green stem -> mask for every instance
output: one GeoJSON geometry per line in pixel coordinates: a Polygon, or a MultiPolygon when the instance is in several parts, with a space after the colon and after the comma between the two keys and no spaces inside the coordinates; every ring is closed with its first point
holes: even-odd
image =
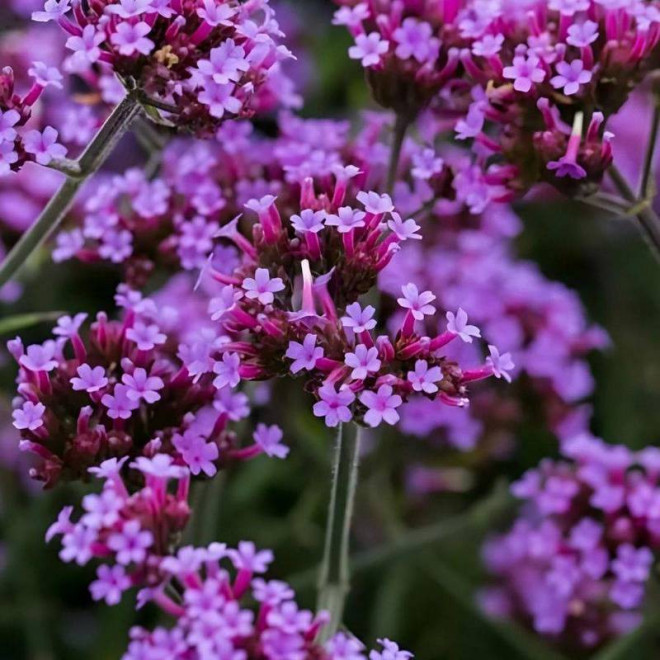
{"type": "Polygon", "coordinates": [[[387,193],[392,195],[396,179],[402,148],[406,133],[410,124],[408,117],[403,114],[397,114],[395,124],[389,164],[386,188],[387,193]]]}
{"type": "MultiPolygon", "coordinates": [[[[460,514],[431,525],[408,530],[395,540],[353,555],[350,562],[350,569],[353,574],[357,574],[388,565],[398,560],[421,552],[457,535],[476,531],[491,526],[493,522],[509,512],[515,504],[514,498],[508,493],[508,489],[498,486],[493,493],[477,503],[471,508],[460,514]]],[[[314,584],[315,570],[310,568],[289,578],[288,582],[297,590],[307,589],[314,584]]]]}
{"type": "Polygon", "coordinates": [[[321,641],[325,641],[336,633],[341,623],[346,598],[350,588],[349,553],[349,539],[358,475],[360,440],[360,429],[356,424],[341,424],[338,431],[335,453],[331,499],[327,523],[325,551],[319,581],[318,609],[330,612],[331,622],[322,630],[321,641]]]}
{"type": "Polygon", "coordinates": [[[653,175],[653,169],[657,138],[660,125],[660,98],[654,94],[654,106],[649,139],[646,152],[639,190],[639,197],[643,199],[649,198],[652,194],[654,184],[653,175]]]}
{"type": "Polygon", "coordinates": [[[72,205],[81,186],[103,163],[129,128],[132,121],[139,114],[141,107],[133,95],[129,94],[114,110],[78,160],[67,164],[67,178],[44,209],[38,219],[24,234],[0,265],[0,287],[7,283],[19,270],[33,253],[49,236],[57,227],[72,205]]]}
{"type": "Polygon", "coordinates": [[[639,228],[647,244],[657,259],[660,260],[660,220],[654,211],[651,205],[651,200],[638,200],[627,181],[615,166],[611,165],[608,171],[613,183],[623,198],[634,206],[638,206],[633,215],[637,218],[639,228]]]}

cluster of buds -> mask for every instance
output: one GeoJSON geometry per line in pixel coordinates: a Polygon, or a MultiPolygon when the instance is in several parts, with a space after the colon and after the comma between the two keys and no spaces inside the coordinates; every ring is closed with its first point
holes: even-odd
{"type": "Polygon", "coordinates": [[[653,447],[635,454],[623,446],[612,446],[586,435],[564,442],[561,461],[546,460],[512,486],[513,493],[528,503],[520,518],[508,533],[489,542],[485,550],[486,565],[498,578],[498,586],[483,593],[482,602],[492,614],[518,618],[531,624],[535,630],[568,646],[594,647],[630,630],[641,622],[641,611],[656,552],[660,546],[660,453],[653,447]]]}
{"type": "Polygon", "coordinates": [[[58,142],[59,135],[56,129],[48,125],[42,131],[35,128],[28,130],[28,123],[32,115],[33,107],[48,86],[62,87],[62,77],[58,70],[36,61],[29,72],[34,83],[26,94],[21,95],[16,92],[15,77],[13,70],[7,67],[0,71],[0,178],[14,171],[18,171],[26,162],[35,162],[41,165],[49,165],[52,161],[62,159],[67,153],[66,148],[58,142]]]}
{"type": "Polygon", "coordinates": [[[357,299],[374,288],[378,276],[406,240],[418,238],[418,226],[413,219],[403,221],[387,195],[355,190],[350,180],[359,173],[356,167],[334,167],[334,177],[324,182],[308,178],[303,182],[299,207],[295,214],[283,217],[272,194],[245,205],[258,216],[250,242],[238,229],[238,219],[222,228],[218,235],[243,253],[241,263],[229,273],[218,271],[210,262],[206,274],[224,285],[220,295],[212,300],[209,309],[221,332],[233,340],[221,346],[213,370],[235,387],[242,380],[257,380],[292,374],[305,374],[307,387],[318,399],[313,412],[331,426],[354,419],[372,426],[399,421],[397,409],[411,394],[419,393],[455,406],[467,406],[467,383],[491,376],[508,378],[513,365],[510,354],[501,355],[493,345],[485,365],[466,372],[444,356],[442,349],[458,337],[468,342],[481,335],[462,312],[450,318],[446,331],[433,337],[417,334],[418,323],[435,313],[434,295],[409,283],[402,287],[398,303],[406,313],[394,338],[371,334],[377,324],[374,306],[362,306],[357,299]]]}
{"type": "Polygon", "coordinates": [[[73,506],[66,506],[45,534],[48,541],[61,534],[60,559],[83,566],[95,559],[102,562],[97,571],[97,579],[89,585],[92,597],[113,606],[119,603],[124,592],[136,586],[160,586],[165,578],[160,567],[164,558],[170,555],[190,517],[188,501],[190,474],[188,469],[175,463],[173,458],[166,454],[157,454],[150,458],[138,457],[130,466],[130,474],[125,468],[127,457],[109,459],[89,471],[96,477],[105,481],[100,494],[87,494],[81,503],[84,512],[76,523],[71,520],[73,506]]]}
{"type": "Polygon", "coordinates": [[[632,90],[656,63],[660,33],[660,3],[637,0],[630,2],[604,2],[597,0],[562,0],[525,2],[516,10],[499,3],[486,3],[475,1],[465,11],[461,32],[469,41],[461,58],[468,78],[477,83],[469,109],[456,126],[457,139],[474,139],[475,151],[482,161],[501,161],[507,166],[513,189],[522,190],[539,181],[547,181],[567,193],[589,193],[599,184],[612,159],[609,133],[605,128],[608,118],[622,107],[632,90]]]}
{"type": "MultiPolygon", "coordinates": [[[[69,36],[66,47],[73,52],[65,63],[67,69],[84,74],[100,63],[110,67],[124,82],[127,87],[142,90],[145,103],[161,109],[169,122],[201,136],[213,134],[224,118],[247,117],[262,109],[259,94],[272,72],[279,73],[279,62],[291,56],[288,50],[277,42],[282,36],[267,0],[240,2],[233,0],[123,0],[82,2],[78,0],[47,0],[43,10],[33,13],[33,20],[41,22],[56,21],[69,36]]],[[[272,100],[273,89],[267,97],[272,100]]]]}
{"type": "MultiPolygon", "coordinates": [[[[31,476],[51,486],[61,479],[84,479],[90,468],[109,458],[152,456],[157,453],[168,453],[195,475],[213,476],[226,462],[250,459],[262,453],[283,458],[288,450],[281,444],[282,434],[278,428],[259,425],[254,434],[254,445],[241,448],[229,424],[249,415],[247,397],[206,374],[211,357],[200,350],[200,345],[209,351],[213,349],[202,340],[208,336],[203,327],[179,344],[175,334],[165,334],[161,328],[172,310],[158,308],[153,301],[123,287],[116,299],[125,309],[122,321],[110,321],[105,313],[99,313],[84,341],[80,333],[86,314],[61,318],[54,331],[55,339],[24,348],[20,339],[9,341],[9,350],[19,363],[18,396],[14,401],[14,426],[22,432],[21,448],[37,455],[40,459],[31,476]]],[[[212,334],[215,350],[228,339],[212,334]]]]}
{"type": "Polygon", "coordinates": [[[335,0],[342,7],[335,13],[334,24],[346,26],[355,41],[349,50],[349,57],[362,63],[375,100],[384,108],[391,109],[408,121],[412,121],[440,90],[453,81],[462,69],[460,47],[466,42],[458,27],[462,0],[441,0],[437,2],[368,2],[357,0],[335,0]]]}
{"type": "MultiPolygon", "coordinates": [[[[166,594],[164,586],[142,590],[140,601],[152,600],[166,613],[176,619],[175,624],[169,629],[161,627],[151,631],[136,627],[131,632],[131,641],[123,660],[153,660],[164,657],[174,660],[186,660],[190,658],[233,658],[247,660],[305,660],[309,658],[324,660],[367,660],[364,643],[341,631],[324,643],[317,642],[317,637],[330,618],[324,611],[315,616],[311,611],[300,609],[295,601],[295,593],[286,582],[258,577],[266,572],[274,554],[268,550],[257,550],[252,542],[243,541],[235,549],[216,542],[205,548],[183,547],[177,554],[162,560],[161,568],[172,588],[166,594]],[[177,598],[168,594],[180,594],[177,598]]],[[[414,656],[386,638],[379,642],[383,649],[369,653],[369,660],[409,660],[414,656]]]]}

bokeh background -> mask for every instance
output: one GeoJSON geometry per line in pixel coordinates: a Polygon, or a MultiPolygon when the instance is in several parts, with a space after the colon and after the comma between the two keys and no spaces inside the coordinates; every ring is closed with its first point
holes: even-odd
{"type": "MultiPolygon", "coordinates": [[[[366,640],[387,634],[424,660],[562,658],[538,638],[515,627],[488,621],[476,605],[475,593],[486,579],[478,557],[484,537],[510,521],[513,511],[500,503],[507,483],[544,457],[556,454],[556,443],[531,401],[523,424],[515,429],[515,452],[505,461],[484,462],[440,443],[420,449],[419,440],[393,434],[368,444],[357,509],[355,549],[359,557],[347,619],[350,629],[366,640]],[[401,465],[413,455],[460,478],[469,475],[469,487],[452,486],[419,499],[408,491],[401,465]],[[432,524],[445,530],[434,544],[423,545],[410,529],[432,524]],[[387,548],[383,557],[372,548],[387,548]]],[[[595,380],[592,431],[601,438],[636,448],[659,443],[660,425],[660,267],[641,240],[631,219],[612,219],[588,207],[541,191],[515,206],[525,225],[515,245],[518,256],[536,262],[545,276],[573,288],[583,301],[589,319],[610,333],[611,347],[589,357],[595,380]]],[[[45,494],[28,480],[9,414],[15,368],[3,352],[0,364],[0,660],[113,659],[121,657],[130,625],[153,623],[153,612],[136,613],[129,599],[114,608],[92,603],[87,590],[94,569],[61,564],[56,549],[43,543],[45,530],[62,506],[80,500],[84,487],[65,485],[45,494]]],[[[277,387],[274,407],[285,414],[278,419],[294,449],[286,462],[261,462],[243,466],[215,483],[217,511],[196,511],[197,534],[209,541],[218,538],[231,544],[245,537],[276,551],[275,575],[290,580],[299,591],[301,605],[314,607],[315,567],[321,555],[330,470],[331,435],[285,387],[277,387]]],[[[343,29],[331,27],[332,3],[319,0],[281,1],[282,20],[299,57],[295,73],[307,99],[301,115],[356,118],[370,103],[361,67],[346,56],[349,38],[343,29]]],[[[111,268],[73,263],[54,265],[45,251],[24,274],[20,296],[0,306],[1,342],[13,337],[16,330],[4,321],[17,314],[111,310],[118,276],[111,268]]],[[[632,100],[616,129],[615,154],[634,174],[634,163],[645,140],[649,110],[641,96],[632,100]]],[[[14,184],[0,188],[0,236],[7,245],[16,239],[20,226],[14,216],[29,199],[35,206],[43,202],[34,188],[19,192],[14,184]]],[[[22,36],[32,2],[0,0],[0,45],[22,36]]],[[[660,658],[660,626],[640,636],[624,657],[660,658]]],[[[20,331],[26,342],[43,340],[50,328],[47,320],[20,331]]],[[[129,137],[111,167],[123,167],[138,149],[129,137]]]]}

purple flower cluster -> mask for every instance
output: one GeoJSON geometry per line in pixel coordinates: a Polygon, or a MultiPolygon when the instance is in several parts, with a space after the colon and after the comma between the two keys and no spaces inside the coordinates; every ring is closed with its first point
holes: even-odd
{"type": "Polygon", "coordinates": [[[31,475],[51,486],[59,480],[85,478],[89,468],[108,458],[151,456],[162,452],[173,456],[178,464],[187,466],[194,475],[212,476],[227,462],[252,458],[262,453],[283,458],[288,450],[281,444],[282,434],[277,427],[258,426],[252,446],[240,448],[236,436],[228,426],[249,414],[246,395],[233,390],[237,381],[211,377],[213,352],[229,339],[200,328],[178,344],[176,334],[166,335],[160,327],[168,322],[169,310],[122,286],[116,301],[125,308],[122,321],[110,321],[105,313],[99,313],[84,342],[81,333],[86,314],[61,318],[54,331],[55,339],[25,348],[19,338],[9,342],[9,350],[19,363],[18,396],[14,402],[14,426],[22,432],[21,449],[36,454],[41,460],[31,475]]]}
{"type": "Polygon", "coordinates": [[[619,110],[627,99],[630,91],[655,64],[660,33],[660,4],[656,2],[628,2],[592,0],[556,0],[551,2],[523,2],[510,7],[503,3],[474,3],[465,10],[461,31],[470,42],[461,55],[467,79],[476,83],[467,113],[456,125],[457,139],[474,139],[474,150],[480,162],[505,164],[510,170],[512,189],[524,190],[538,181],[547,181],[567,193],[588,192],[599,183],[612,160],[611,135],[605,128],[608,118],[619,110]]]}
{"type": "Polygon", "coordinates": [[[513,493],[528,503],[509,533],[489,541],[485,549],[485,563],[498,578],[498,586],[483,593],[483,603],[494,615],[517,617],[531,624],[535,630],[567,645],[594,647],[639,625],[647,585],[655,559],[654,554],[660,547],[660,509],[656,509],[660,495],[660,453],[653,447],[634,453],[624,446],[612,446],[584,434],[563,443],[561,461],[544,460],[538,468],[529,472],[512,487],[513,493]]]}
{"type": "MultiPolygon", "coordinates": [[[[459,309],[478,324],[489,341],[516,356],[516,377],[527,376],[543,405],[550,428],[561,436],[576,433],[575,422],[585,417],[578,414],[580,402],[592,393],[593,378],[584,357],[591,350],[605,347],[608,338],[600,328],[589,327],[578,297],[559,283],[547,281],[533,264],[514,259],[511,242],[520,229],[520,221],[507,207],[493,204],[478,218],[460,212],[446,204],[441,215],[426,220],[428,244],[409,244],[395,256],[391,268],[380,274],[380,289],[395,298],[403,283],[412,280],[420,283],[437,295],[437,305],[455,324],[457,320],[452,310],[459,309]]],[[[499,394],[483,388],[474,395],[470,409],[447,409],[428,399],[417,399],[401,409],[402,430],[424,437],[441,428],[448,442],[459,449],[470,449],[490,436],[503,439],[511,433],[519,413],[514,389],[499,394]]],[[[461,350],[450,354],[464,365],[482,359],[474,344],[463,342],[455,346],[461,350]]],[[[401,312],[393,312],[389,326],[395,329],[401,320],[401,312]]]]}
{"type": "MultiPolygon", "coordinates": [[[[343,632],[338,633],[323,644],[316,641],[318,634],[328,622],[328,615],[323,612],[316,615],[297,606],[294,592],[287,583],[277,580],[266,580],[262,576],[274,558],[270,550],[257,550],[252,542],[243,541],[235,549],[216,542],[205,548],[185,547],[161,561],[161,568],[169,584],[176,587],[166,592],[163,586],[143,590],[139,595],[140,602],[153,601],[177,622],[170,628],[158,627],[153,632],[137,627],[132,629],[130,644],[123,660],[153,660],[164,657],[181,660],[209,657],[244,660],[367,660],[365,646],[357,639],[343,632]],[[169,594],[181,594],[176,600],[169,594]]],[[[408,660],[414,656],[385,638],[379,642],[383,650],[369,652],[368,660],[408,660]]]]}
{"type": "Polygon", "coordinates": [[[253,0],[243,3],[232,0],[119,0],[85,3],[75,0],[47,0],[42,11],[35,11],[32,19],[38,22],[56,21],[69,36],[65,46],[72,52],[65,62],[65,69],[85,76],[99,64],[110,67],[129,88],[137,87],[162,109],[169,122],[202,136],[211,135],[225,118],[252,116],[255,111],[264,109],[264,101],[270,102],[278,91],[273,87],[261,98],[260,93],[272,73],[281,80],[280,62],[292,55],[277,41],[283,36],[266,0],[253,0]]]}
{"type": "Polygon", "coordinates": [[[365,70],[374,98],[385,108],[393,109],[398,114],[412,120],[444,86],[453,82],[461,65],[461,47],[464,41],[459,29],[460,7],[465,3],[460,0],[442,0],[436,3],[424,2],[366,2],[358,0],[335,0],[342,7],[335,12],[334,24],[345,26],[351,33],[354,43],[349,50],[349,58],[360,61],[365,70]]]}
{"type": "Polygon", "coordinates": [[[60,559],[86,566],[92,559],[101,560],[96,579],[89,587],[93,598],[114,606],[120,601],[124,592],[135,586],[160,585],[164,579],[161,564],[190,518],[188,500],[190,473],[188,469],[175,463],[170,455],[156,454],[151,457],[138,457],[130,466],[130,474],[125,467],[127,457],[108,459],[89,471],[96,477],[105,481],[100,494],[87,494],[82,501],[83,514],[76,523],[71,520],[73,506],[66,506],[46,533],[47,542],[61,534],[60,559]]]}
{"type": "Polygon", "coordinates": [[[445,356],[442,349],[458,337],[469,342],[480,333],[461,313],[449,322],[445,331],[430,338],[418,332],[424,320],[435,315],[435,295],[409,282],[401,287],[398,302],[404,316],[394,338],[371,333],[376,328],[375,307],[358,303],[358,297],[374,288],[378,274],[385,268],[404,241],[416,238],[419,227],[414,220],[403,220],[395,210],[390,196],[356,190],[353,180],[359,173],[356,166],[334,167],[332,177],[318,181],[306,177],[301,187],[299,207],[295,213],[282,216],[273,194],[247,202],[246,207],[257,216],[251,242],[238,230],[238,218],[221,229],[218,236],[241,252],[242,262],[229,273],[216,270],[211,263],[205,273],[224,285],[221,295],[211,300],[210,311],[220,330],[234,339],[220,348],[222,359],[216,360],[213,370],[224,383],[304,373],[308,389],[317,396],[314,413],[332,427],[355,418],[371,426],[399,421],[398,407],[415,392],[457,407],[467,405],[466,384],[492,375],[506,378],[513,365],[509,354],[500,355],[493,345],[484,366],[465,372],[445,356]]]}
{"type": "Polygon", "coordinates": [[[62,76],[56,68],[49,67],[41,62],[35,62],[30,70],[30,75],[33,81],[32,86],[23,96],[15,91],[15,73],[9,66],[0,70],[0,178],[12,172],[17,171],[27,162],[35,162],[41,165],[49,165],[52,161],[64,158],[67,152],[66,148],[60,144],[58,131],[53,126],[47,126],[42,130],[31,128],[27,125],[32,115],[34,106],[45,89],[50,86],[62,87],[62,76]]]}

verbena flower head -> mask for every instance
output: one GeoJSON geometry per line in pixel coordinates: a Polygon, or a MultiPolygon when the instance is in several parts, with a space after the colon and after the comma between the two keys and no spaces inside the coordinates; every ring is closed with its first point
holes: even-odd
{"type": "Polygon", "coordinates": [[[211,301],[210,314],[232,341],[219,349],[214,366],[223,375],[231,362],[238,378],[259,380],[292,374],[302,377],[317,400],[313,410],[330,428],[353,419],[371,426],[399,421],[397,409],[415,391],[415,380],[408,377],[423,360],[434,375],[439,370],[436,389],[423,394],[453,406],[467,406],[466,383],[493,375],[502,376],[513,364],[502,362],[504,372],[487,363],[466,374],[442,349],[465,332],[453,327],[427,337],[424,320],[435,315],[434,295],[409,283],[402,286],[398,303],[405,314],[392,336],[375,333],[374,309],[359,303],[360,295],[369,292],[402,243],[417,234],[417,226],[406,233],[399,228],[402,223],[389,196],[358,188],[359,173],[356,167],[334,165],[331,176],[303,179],[297,203],[285,195],[282,206],[274,194],[246,202],[246,217],[256,217],[250,241],[239,229],[238,219],[221,229],[217,236],[241,253],[241,264],[229,273],[216,270],[211,259],[205,273],[225,286],[220,295],[211,301]]]}
{"type": "Polygon", "coordinates": [[[89,471],[104,482],[101,492],[86,495],[82,502],[83,512],[77,522],[71,520],[73,506],[65,507],[46,533],[46,541],[61,535],[60,559],[84,566],[94,560],[101,562],[97,570],[97,577],[89,586],[93,598],[114,606],[120,601],[124,592],[134,587],[163,583],[161,564],[187,523],[190,515],[188,501],[190,473],[187,468],[176,464],[173,458],[166,454],[156,454],[150,458],[141,457],[127,466],[128,457],[109,459],[89,471]]]}
{"type": "Polygon", "coordinates": [[[323,660],[406,660],[414,657],[389,640],[379,640],[382,651],[373,650],[368,657],[365,644],[341,631],[322,644],[317,641],[318,634],[328,622],[329,616],[324,611],[316,615],[308,610],[300,609],[295,600],[295,593],[287,583],[266,578],[269,564],[274,560],[270,550],[257,550],[252,542],[243,541],[235,548],[228,548],[225,544],[214,543],[206,548],[185,547],[159,563],[165,579],[161,585],[143,590],[139,596],[140,602],[153,601],[167,614],[174,618],[174,623],[170,628],[160,627],[152,631],[137,627],[132,629],[130,643],[123,660],[152,659],[164,656],[175,659],[210,657],[252,660],[304,660],[308,658],[323,660]],[[167,584],[177,589],[165,591],[167,584]],[[181,594],[177,599],[172,593],[181,594]]]}
{"type": "Polygon", "coordinates": [[[109,458],[152,456],[158,452],[172,456],[178,465],[185,465],[193,475],[213,476],[219,467],[229,461],[249,459],[263,453],[278,455],[284,447],[263,446],[257,440],[243,449],[228,424],[248,415],[247,398],[213,370],[213,356],[227,339],[199,328],[179,342],[176,333],[166,334],[160,327],[169,323],[169,311],[123,286],[116,299],[125,310],[121,321],[111,321],[101,312],[87,333],[82,331],[86,314],[61,318],[54,331],[55,339],[24,348],[20,339],[11,341],[8,348],[19,363],[18,396],[14,402],[14,426],[22,432],[21,448],[37,455],[41,459],[31,475],[50,486],[60,479],[85,479],[89,468],[109,458]]]}
{"type": "MultiPolygon", "coordinates": [[[[212,134],[222,121],[229,118],[250,116],[263,106],[260,94],[272,73],[280,77],[279,62],[291,56],[288,50],[278,42],[282,35],[267,0],[240,2],[233,0],[201,0],[197,1],[161,0],[119,0],[87,2],[76,0],[62,2],[46,1],[43,11],[34,12],[33,20],[40,22],[56,21],[69,36],[66,46],[71,53],[64,65],[70,70],[84,74],[100,64],[110,66],[128,88],[139,88],[144,94],[171,111],[163,113],[170,123],[203,136],[212,134]]],[[[270,88],[262,101],[270,102],[277,91],[270,88]]]]}
{"type": "Polygon", "coordinates": [[[636,627],[641,621],[641,610],[660,541],[658,510],[660,463],[657,449],[651,448],[635,453],[623,446],[608,445],[589,436],[579,436],[563,443],[561,461],[546,460],[511,487],[513,493],[528,504],[509,533],[488,542],[485,551],[486,564],[498,578],[498,587],[484,594],[483,601],[493,614],[515,617],[530,623],[536,631],[568,646],[595,647],[636,627]]]}
{"type": "Polygon", "coordinates": [[[341,7],[335,13],[334,24],[345,26],[351,33],[355,43],[349,48],[349,57],[360,62],[365,69],[367,79],[375,99],[384,107],[393,110],[409,120],[413,119],[443,87],[451,82],[462,68],[460,50],[463,40],[458,28],[459,9],[465,2],[450,0],[437,3],[423,2],[366,2],[358,0],[335,0],[341,7]]]}
{"type": "MultiPolygon", "coordinates": [[[[486,3],[473,0],[461,12],[457,20],[461,34],[467,41],[461,55],[466,75],[463,82],[474,85],[472,101],[466,115],[456,126],[458,139],[474,139],[479,161],[504,163],[515,166],[509,173],[509,188],[523,191],[538,181],[547,181],[567,193],[589,193],[600,184],[604,172],[612,161],[611,136],[606,127],[607,121],[626,101],[630,92],[656,64],[660,32],[660,3],[637,0],[627,3],[597,1],[567,2],[486,3]]],[[[460,93],[451,98],[445,97],[437,106],[460,104],[460,93]]]]}
{"type": "Polygon", "coordinates": [[[25,94],[19,94],[15,88],[16,81],[14,72],[9,66],[0,70],[0,177],[19,170],[26,162],[35,162],[41,165],[49,165],[52,161],[63,159],[68,151],[59,141],[58,131],[52,125],[39,128],[27,124],[32,116],[34,107],[44,90],[50,86],[62,88],[62,76],[56,68],[49,67],[38,61],[30,70],[30,75],[33,81],[31,88],[25,94]]]}

